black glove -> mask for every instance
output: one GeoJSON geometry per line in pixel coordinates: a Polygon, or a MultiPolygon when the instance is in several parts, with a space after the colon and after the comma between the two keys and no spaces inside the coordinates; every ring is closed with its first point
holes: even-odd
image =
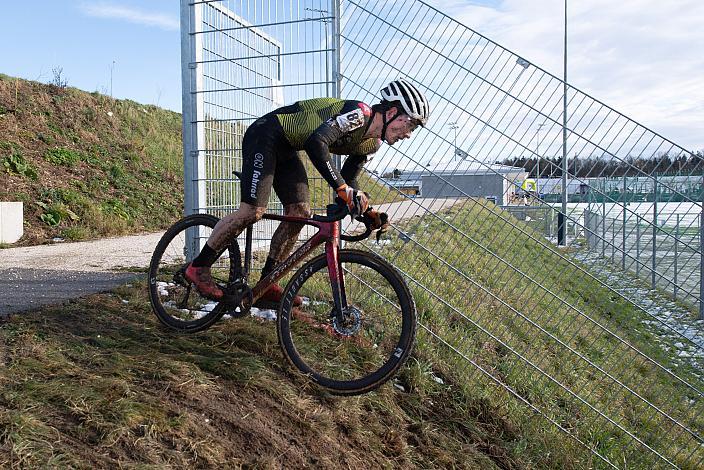
{"type": "Polygon", "coordinates": [[[361,216],[356,219],[361,222],[373,230],[378,230],[376,237],[378,243],[383,234],[388,230],[389,222],[388,214],[384,212],[380,212],[370,208],[361,216]]]}

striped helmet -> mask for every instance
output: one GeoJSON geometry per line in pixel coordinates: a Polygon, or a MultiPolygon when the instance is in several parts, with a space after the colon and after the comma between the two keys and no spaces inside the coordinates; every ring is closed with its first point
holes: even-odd
{"type": "Polygon", "coordinates": [[[402,78],[393,81],[381,90],[381,94],[382,100],[391,102],[396,101],[400,102],[406,114],[410,117],[419,121],[422,126],[426,126],[430,113],[429,104],[427,98],[414,85],[402,78]]]}

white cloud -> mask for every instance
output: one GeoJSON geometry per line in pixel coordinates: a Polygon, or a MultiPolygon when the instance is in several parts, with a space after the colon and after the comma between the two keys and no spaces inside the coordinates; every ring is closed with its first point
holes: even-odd
{"type": "MultiPolygon", "coordinates": [[[[704,149],[704,58],[701,53],[704,49],[704,3],[700,0],[621,0],[570,0],[568,6],[568,83],[688,149],[704,149]]],[[[563,73],[563,0],[497,0],[492,7],[465,0],[430,0],[435,7],[469,27],[561,78],[563,73]]]]}
{"type": "Polygon", "coordinates": [[[89,16],[122,20],[133,23],[138,24],[157,27],[166,30],[178,30],[180,26],[178,18],[166,14],[146,11],[134,8],[106,3],[83,3],[81,7],[82,12],[89,16]]]}

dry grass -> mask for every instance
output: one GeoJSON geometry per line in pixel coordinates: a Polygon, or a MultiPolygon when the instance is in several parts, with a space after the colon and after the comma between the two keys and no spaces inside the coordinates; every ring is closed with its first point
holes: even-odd
{"type": "Polygon", "coordinates": [[[513,451],[500,419],[484,422],[465,410],[482,408],[484,413],[499,412],[467,397],[457,397],[455,387],[438,385],[422,394],[406,394],[389,385],[367,396],[345,399],[324,395],[286,367],[277,343],[274,324],[252,319],[223,322],[205,333],[193,336],[174,335],[158,326],[145,301],[147,288],[142,285],[118,289],[114,294],[95,295],[66,305],[20,315],[1,325],[0,336],[4,360],[0,375],[0,466],[31,467],[43,465],[81,467],[131,465],[281,468],[441,468],[522,468],[527,466],[513,451]],[[462,407],[447,406],[460,400],[462,407]]]}

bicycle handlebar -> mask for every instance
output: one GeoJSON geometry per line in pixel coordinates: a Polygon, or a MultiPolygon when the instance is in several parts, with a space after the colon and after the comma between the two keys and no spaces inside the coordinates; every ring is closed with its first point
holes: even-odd
{"type": "MultiPolygon", "coordinates": [[[[327,216],[313,215],[311,219],[322,222],[335,222],[343,219],[349,215],[349,210],[346,204],[338,200],[337,203],[328,205],[327,208],[327,216]]],[[[345,241],[350,241],[352,242],[364,240],[370,236],[372,232],[371,226],[364,220],[356,219],[365,224],[366,229],[363,233],[355,235],[347,235],[341,234],[340,238],[345,241]]]]}

